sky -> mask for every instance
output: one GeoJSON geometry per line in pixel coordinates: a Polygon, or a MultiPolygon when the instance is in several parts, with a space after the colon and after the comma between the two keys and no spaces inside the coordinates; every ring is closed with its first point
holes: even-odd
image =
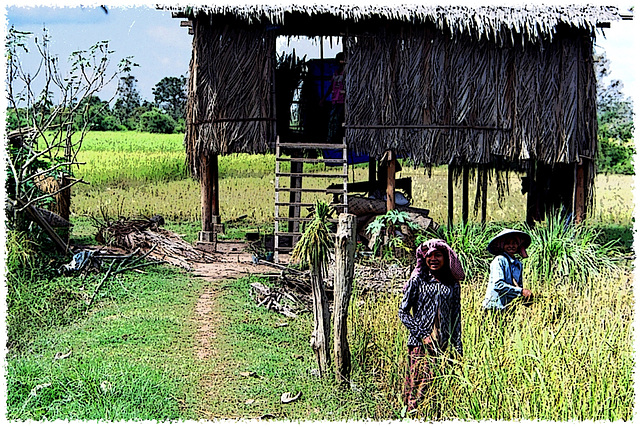
{"type": "MultiPolygon", "coordinates": [[[[171,12],[156,10],[153,3],[141,1],[134,3],[112,2],[107,4],[108,13],[95,6],[81,6],[73,0],[55,3],[30,0],[16,1],[10,0],[5,8],[6,24],[17,29],[42,34],[42,28],[46,27],[53,40],[51,51],[59,56],[64,62],[72,51],[86,49],[100,40],[108,40],[110,48],[115,51],[113,64],[118,59],[131,56],[138,65],[131,73],[138,79],[137,87],[143,99],[153,101],[152,88],[164,77],[188,76],[192,39],[186,27],[180,27],[180,19],[171,17],[171,12]]],[[[635,65],[638,49],[638,20],[613,22],[610,28],[598,33],[596,39],[596,51],[604,51],[611,63],[611,78],[621,80],[624,94],[637,99],[638,85],[635,65]]],[[[307,54],[308,58],[319,57],[319,43],[287,43],[282,39],[281,50],[291,50],[294,46],[298,55],[307,54]]],[[[325,39],[324,57],[333,57],[339,48],[334,41],[333,46],[325,39]]],[[[631,3],[614,3],[625,7],[631,3]]],[[[115,85],[110,90],[115,91],[115,85]]]]}

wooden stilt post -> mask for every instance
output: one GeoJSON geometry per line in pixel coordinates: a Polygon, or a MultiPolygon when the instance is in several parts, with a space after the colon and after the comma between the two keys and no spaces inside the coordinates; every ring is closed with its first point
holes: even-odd
{"type": "Polygon", "coordinates": [[[532,228],[534,224],[534,215],[537,215],[535,211],[538,204],[537,199],[538,195],[537,195],[535,190],[536,170],[536,161],[532,159],[533,160],[529,160],[528,170],[527,174],[528,178],[527,199],[526,218],[526,223],[532,228]]]}
{"type": "Polygon", "coordinates": [[[462,223],[466,225],[468,223],[469,209],[469,166],[465,164],[463,167],[462,202],[462,223]]]}
{"type": "Polygon", "coordinates": [[[219,205],[218,182],[218,169],[217,154],[208,155],[201,156],[201,174],[200,178],[201,192],[201,223],[202,229],[199,233],[197,245],[200,249],[212,252],[215,252],[217,238],[216,233],[220,231],[220,216],[219,205]]]}
{"type": "Polygon", "coordinates": [[[369,160],[369,168],[368,179],[370,186],[370,192],[372,192],[376,189],[377,173],[376,165],[377,163],[375,159],[370,157],[369,160]]]}
{"type": "Polygon", "coordinates": [[[200,178],[201,194],[201,230],[199,240],[205,242],[210,240],[207,233],[212,232],[212,200],[213,196],[212,191],[212,179],[210,158],[204,154],[201,159],[201,174],[200,178]]]}
{"type": "Polygon", "coordinates": [[[447,222],[449,227],[453,227],[453,205],[454,207],[453,198],[453,185],[454,167],[451,163],[448,166],[447,200],[448,204],[448,211],[447,222]]]}
{"type": "Polygon", "coordinates": [[[396,164],[396,160],[395,153],[390,149],[385,155],[387,162],[387,179],[386,192],[387,200],[386,204],[387,212],[395,209],[395,182],[396,164]]]}
{"type": "Polygon", "coordinates": [[[341,213],[338,220],[338,227],[336,236],[335,253],[334,307],[334,352],[336,381],[343,386],[349,384],[351,367],[351,355],[347,338],[347,318],[354,274],[354,262],[356,239],[356,215],[341,213]]]}
{"type": "Polygon", "coordinates": [[[221,221],[220,217],[219,194],[219,179],[218,158],[218,154],[212,154],[211,157],[211,200],[212,207],[211,211],[212,217],[212,230],[216,233],[223,231],[220,229],[221,221]]]}
{"type": "Polygon", "coordinates": [[[481,168],[482,172],[481,179],[481,193],[482,191],[481,198],[481,223],[485,225],[487,218],[487,204],[488,182],[488,168],[485,164],[481,168]]]}
{"type": "Polygon", "coordinates": [[[587,166],[585,163],[589,161],[588,159],[581,158],[579,163],[575,165],[575,191],[574,206],[575,222],[578,224],[584,220],[586,216],[586,186],[588,181],[586,178],[587,172],[587,166]]]}

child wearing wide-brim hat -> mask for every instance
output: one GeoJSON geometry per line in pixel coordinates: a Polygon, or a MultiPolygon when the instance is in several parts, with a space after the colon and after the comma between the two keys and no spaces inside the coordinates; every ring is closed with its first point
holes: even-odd
{"type": "Polygon", "coordinates": [[[528,256],[526,250],[531,243],[531,238],[527,233],[513,229],[504,229],[489,242],[487,250],[495,256],[490,266],[490,274],[485,297],[482,304],[483,308],[503,310],[515,299],[521,296],[527,299],[531,299],[532,295],[530,290],[523,287],[522,264],[517,255],[524,259],[528,256]]]}

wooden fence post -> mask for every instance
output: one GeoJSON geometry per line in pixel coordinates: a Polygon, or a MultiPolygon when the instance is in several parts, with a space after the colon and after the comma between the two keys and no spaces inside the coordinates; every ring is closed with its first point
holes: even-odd
{"type": "Polygon", "coordinates": [[[336,381],[343,386],[350,382],[351,356],[347,336],[347,318],[354,274],[354,261],[356,241],[356,216],[352,214],[341,213],[339,217],[335,248],[335,269],[334,292],[334,352],[336,381]]]}
{"type": "Polygon", "coordinates": [[[330,318],[329,307],[324,287],[322,265],[318,262],[311,261],[310,264],[310,280],[312,289],[314,322],[314,328],[311,336],[310,343],[315,355],[319,370],[320,376],[324,376],[329,369],[330,363],[330,318]]]}

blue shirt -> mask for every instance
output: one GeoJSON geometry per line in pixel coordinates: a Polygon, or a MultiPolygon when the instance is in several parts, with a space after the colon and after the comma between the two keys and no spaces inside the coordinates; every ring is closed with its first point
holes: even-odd
{"type": "Polygon", "coordinates": [[[509,256],[507,253],[495,257],[491,263],[490,268],[490,274],[485,297],[482,304],[483,308],[488,309],[503,309],[513,300],[522,294],[522,263],[518,260],[509,256]],[[520,287],[513,285],[514,278],[520,287]]]}

